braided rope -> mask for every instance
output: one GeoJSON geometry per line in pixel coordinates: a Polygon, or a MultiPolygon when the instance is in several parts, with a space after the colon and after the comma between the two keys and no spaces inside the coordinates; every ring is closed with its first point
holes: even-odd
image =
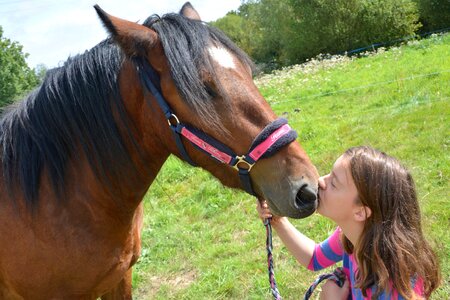
{"type": "MultiPolygon", "coordinates": [[[[273,247],[272,242],[272,228],[270,222],[272,218],[268,218],[264,220],[264,224],[266,228],[267,237],[266,240],[266,244],[268,264],[268,273],[271,292],[275,300],[283,300],[278,290],[274,274],[274,268],[272,251],[273,247]]],[[[318,277],[311,285],[305,294],[304,300],[308,300],[311,296],[313,292],[320,283],[326,279],[330,279],[334,280],[336,284],[340,287],[342,287],[346,279],[346,275],[342,267],[338,267],[333,273],[323,274],[318,277]]]]}
{"type": "Polygon", "coordinates": [[[278,290],[276,282],[274,275],[274,269],[272,251],[272,228],[270,222],[270,218],[266,219],[265,218],[264,224],[266,228],[267,237],[266,242],[267,255],[268,263],[268,272],[270,287],[273,297],[277,300],[281,300],[282,298],[278,290]]]}
{"type": "Polygon", "coordinates": [[[342,267],[338,267],[333,273],[323,274],[318,277],[311,285],[305,294],[304,299],[304,300],[308,300],[311,296],[316,287],[320,284],[323,280],[330,279],[334,280],[339,287],[342,287],[345,281],[346,277],[342,267]]]}

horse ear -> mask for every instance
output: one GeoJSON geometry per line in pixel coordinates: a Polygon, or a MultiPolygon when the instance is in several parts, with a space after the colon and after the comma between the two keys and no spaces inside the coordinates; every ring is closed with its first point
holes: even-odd
{"type": "Polygon", "coordinates": [[[94,6],[94,7],[104,26],[113,38],[129,57],[146,55],[147,51],[153,48],[158,41],[158,37],[156,32],[142,25],[115,17],[108,14],[97,5],[94,6]]]}
{"type": "Polygon", "coordinates": [[[190,2],[186,2],[183,6],[180,11],[180,14],[188,18],[195,20],[201,21],[200,15],[198,13],[191,4],[190,2]]]}

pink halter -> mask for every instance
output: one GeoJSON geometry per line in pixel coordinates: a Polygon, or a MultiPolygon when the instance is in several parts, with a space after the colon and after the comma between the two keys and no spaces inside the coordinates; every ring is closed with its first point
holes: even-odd
{"type": "Polygon", "coordinates": [[[187,124],[181,123],[161,94],[159,86],[159,77],[155,70],[143,59],[135,59],[136,66],[142,82],[149,91],[156,99],[164,113],[169,125],[173,132],[177,146],[184,160],[195,166],[196,165],[189,156],[183,144],[181,137],[184,137],[200,150],[208,154],[213,158],[222,163],[229,165],[237,170],[243,186],[248,193],[256,196],[252,186],[249,173],[253,166],[259,159],[271,156],[282,147],[292,142],[297,138],[297,134],[287,123],[286,119],[280,118],[267,125],[255,139],[246,155],[236,155],[230,148],[206,134],[202,131],[187,124]]]}

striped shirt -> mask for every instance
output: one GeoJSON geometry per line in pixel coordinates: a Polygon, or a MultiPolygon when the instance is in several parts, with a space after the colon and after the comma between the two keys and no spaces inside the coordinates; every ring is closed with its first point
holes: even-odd
{"type": "MultiPolygon", "coordinates": [[[[350,280],[351,294],[351,299],[356,300],[362,300],[371,299],[371,296],[376,292],[376,285],[367,290],[367,297],[364,297],[360,289],[355,287],[355,275],[358,269],[358,266],[354,257],[353,254],[349,255],[345,252],[340,240],[341,229],[338,227],[331,236],[321,243],[316,245],[312,258],[309,264],[308,269],[313,271],[317,271],[330,266],[342,260],[344,271],[350,280]]],[[[405,300],[395,289],[391,290],[382,292],[377,299],[382,300],[405,300]]],[[[412,288],[417,295],[423,295],[423,282],[420,278],[419,280],[411,280],[412,288]]]]}

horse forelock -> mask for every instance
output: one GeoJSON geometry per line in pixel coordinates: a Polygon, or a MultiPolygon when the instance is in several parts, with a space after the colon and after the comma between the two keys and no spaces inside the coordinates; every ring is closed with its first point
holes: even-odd
{"type": "MultiPolygon", "coordinates": [[[[204,80],[203,72],[208,74],[209,79],[216,89],[215,93],[219,94],[225,105],[230,105],[229,97],[221,83],[218,75],[220,71],[215,63],[212,54],[208,49],[222,49],[235,57],[244,64],[253,68],[253,64],[250,58],[219,30],[203,22],[187,18],[179,14],[167,14],[161,17],[154,15],[149,17],[144,23],[144,25],[156,31],[162,44],[170,69],[172,78],[180,95],[198,115],[200,119],[219,130],[223,128],[221,124],[218,112],[214,105],[213,97],[210,84],[204,80]]],[[[226,66],[219,64],[219,67],[226,68],[226,66]]]]}
{"type": "Polygon", "coordinates": [[[44,167],[48,172],[50,181],[59,199],[63,199],[66,182],[67,165],[70,159],[78,159],[81,155],[77,151],[83,151],[97,177],[109,187],[110,191],[114,189],[110,179],[120,175],[120,167],[131,162],[131,157],[126,147],[113,114],[113,110],[119,113],[125,124],[129,124],[125,117],[123,103],[119,93],[118,74],[124,59],[120,49],[110,41],[106,40],[85,53],[68,59],[63,66],[48,71],[43,83],[23,100],[6,109],[0,120],[0,145],[3,175],[10,194],[21,191],[25,198],[27,204],[37,204],[41,174],[44,167]]]}

